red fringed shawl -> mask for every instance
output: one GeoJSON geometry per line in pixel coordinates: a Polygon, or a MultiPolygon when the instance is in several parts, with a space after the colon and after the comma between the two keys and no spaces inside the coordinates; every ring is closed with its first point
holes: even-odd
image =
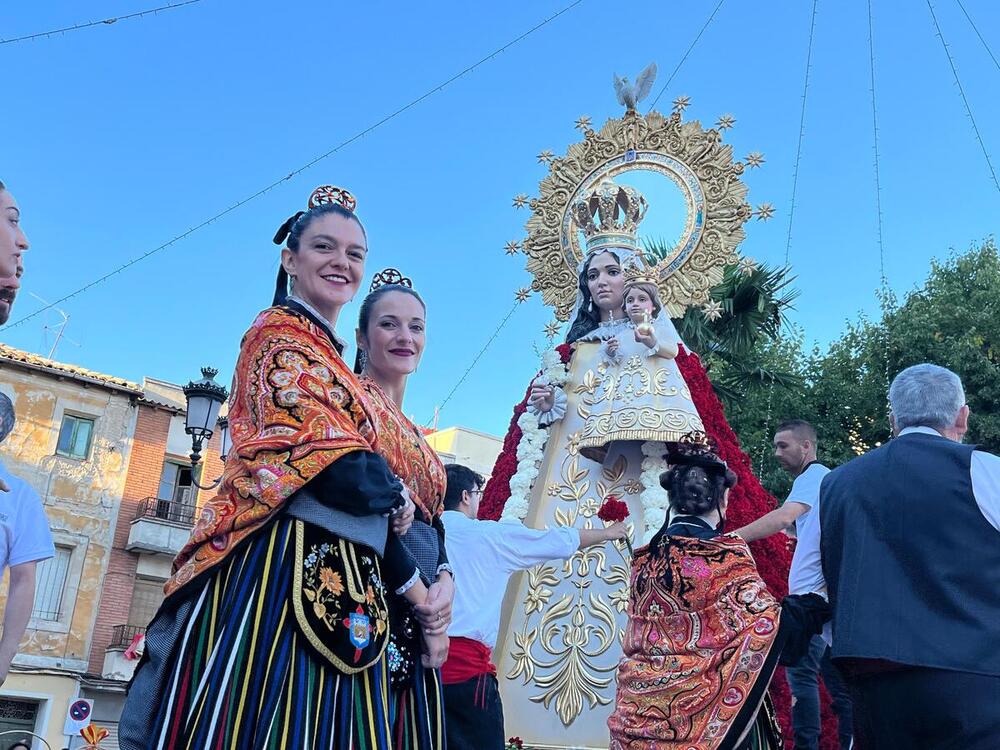
{"type": "Polygon", "coordinates": [[[709,540],[671,536],[665,555],[653,555],[648,547],[637,550],[633,561],[624,654],[618,669],[615,709],[609,721],[612,750],[716,750],[728,738],[731,747],[753,721],[775,666],[771,652],[778,630],[781,607],[762,582],[745,541],[736,536],[724,536],[709,540]]]}
{"type": "Polygon", "coordinates": [[[189,540],[174,561],[174,575],[164,586],[168,597],[225,559],[240,542],[262,528],[297,490],[342,456],[355,450],[375,450],[377,446],[364,391],[323,330],[300,315],[279,307],[262,311],[244,337],[235,373],[230,413],[232,447],[219,493],[204,505],[189,540]]]}

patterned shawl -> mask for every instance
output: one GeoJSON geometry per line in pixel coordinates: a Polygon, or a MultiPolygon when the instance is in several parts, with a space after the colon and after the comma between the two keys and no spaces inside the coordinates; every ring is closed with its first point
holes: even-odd
{"type": "Polygon", "coordinates": [[[367,395],[376,437],[373,449],[384,458],[392,472],[406,485],[416,506],[420,509],[427,523],[442,512],[446,485],[446,472],[438,455],[428,444],[421,430],[405,417],[398,406],[375,381],[368,377],[361,377],[360,382],[367,395]]]}
{"type": "Polygon", "coordinates": [[[174,574],[164,587],[168,597],[226,558],[240,542],[259,530],[281,509],[288,497],[345,454],[359,450],[372,450],[374,437],[365,396],[350,368],[344,363],[327,332],[302,315],[281,306],[262,311],[244,337],[235,373],[229,413],[232,447],[219,493],[203,507],[190,538],[173,563],[174,574]]]}
{"type": "Polygon", "coordinates": [[[629,621],[624,642],[624,656],[618,667],[618,687],[615,709],[608,722],[614,750],[723,750],[735,747],[754,719],[772,675],[778,653],[774,646],[780,618],[780,605],[768,591],[743,540],[731,535],[708,540],[671,536],[665,555],[651,555],[648,547],[636,551],[628,609],[629,621]]]}

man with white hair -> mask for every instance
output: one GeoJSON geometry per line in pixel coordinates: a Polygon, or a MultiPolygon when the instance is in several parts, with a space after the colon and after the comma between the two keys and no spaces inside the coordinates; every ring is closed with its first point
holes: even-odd
{"type": "Polygon", "coordinates": [[[960,442],[968,429],[969,409],[958,375],[934,364],[919,364],[901,371],[889,389],[893,440],[831,472],[822,483],[820,501],[822,562],[832,607],[833,660],[844,673],[854,698],[856,747],[996,750],[1000,741],[1000,458],[960,442]]]}
{"type": "MultiPolygon", "coordinates": [[[[14,476],[0,462],[0,484],[5,484],[10,491],[0,493],[0,576],[9,566],[9,590],[3,620],[3,631],[0,640],[0,686],[6,680],[11,663],[28,623],[33,608],[35,591],[35,569],[37,562],[53,557],[55,552],[48,522],[40,498],[28,483],[14,476]]],[[[0,444],[6,439],[16,424],[11,400],[0,392],[0,444]]]]}

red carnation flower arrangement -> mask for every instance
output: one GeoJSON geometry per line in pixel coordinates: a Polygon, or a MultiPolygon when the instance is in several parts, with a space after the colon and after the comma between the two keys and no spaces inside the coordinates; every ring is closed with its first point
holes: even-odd
{"type": "MultiPolygon", "coordinates": [[[[608,495],[605,499],[597,514],[598,518],[608,523],[616,523],[621,522],[629,517],[629,510],[627,504],[619,499],[614,495],[608,495]]],[[[624,539],[630,555],[634,553],[631,542],[627,534],[624,539]]]]}
{"type": "Polygon", "coordinates": [[[515,737],[508,738],[505,750],[523,750],[523,742],[520,737],[515,736],[515,737]]]}

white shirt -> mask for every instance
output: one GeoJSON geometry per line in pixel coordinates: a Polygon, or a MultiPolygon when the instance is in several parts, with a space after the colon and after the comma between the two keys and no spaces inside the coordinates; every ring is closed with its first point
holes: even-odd
{"type": "Polygon", "coordinates": [[[52,558],[55,553],[52,537],[40,497],[27,482],[12,474],[0,463],[0,476],[10,489],[9,493],[0,491],[0,573],[7,567],[52,558]]]}
{"type": "MultiPolygon", "coordinates": [[[[970,470],[973,493],[977,504],[984,517],[994,528],[1000,531],[1000,457],[984,451],[977,450],[972,453],[970,470]]],[[[932,428],[920,426],[904,428],[899,434],[899,438],[908,434],[918,433],[942,436],[939,432],[932,428]]]]}
{"type": "Polygon", "coordinates": [[[830,469],[818,463],[813,463],[794,480],[792,488],[786,502],[797,502],[806,506],[807,510],[795,520],[795,532],[797,541],[789,572],[789,594],[799,594],[816,593],[826,595],[826,584],[821,565],[819,508],[820,485],[830,469]]]}
{"type": "Polygon", "coordinates": [[[531,529],[518,522],[504,521],[498,522],[474,520],[458,511],[444,511],[442,519],[445,528],[449,561],[455,572],[455,595],[452,608],[452,621],[448,631],[449,637],[463,637],[479,641],[492,649],[496,644],[503,600],[510,574],[546,561],[571,557],[580,546],[579,529],[564,526],[543,530],[531,529]]]}

